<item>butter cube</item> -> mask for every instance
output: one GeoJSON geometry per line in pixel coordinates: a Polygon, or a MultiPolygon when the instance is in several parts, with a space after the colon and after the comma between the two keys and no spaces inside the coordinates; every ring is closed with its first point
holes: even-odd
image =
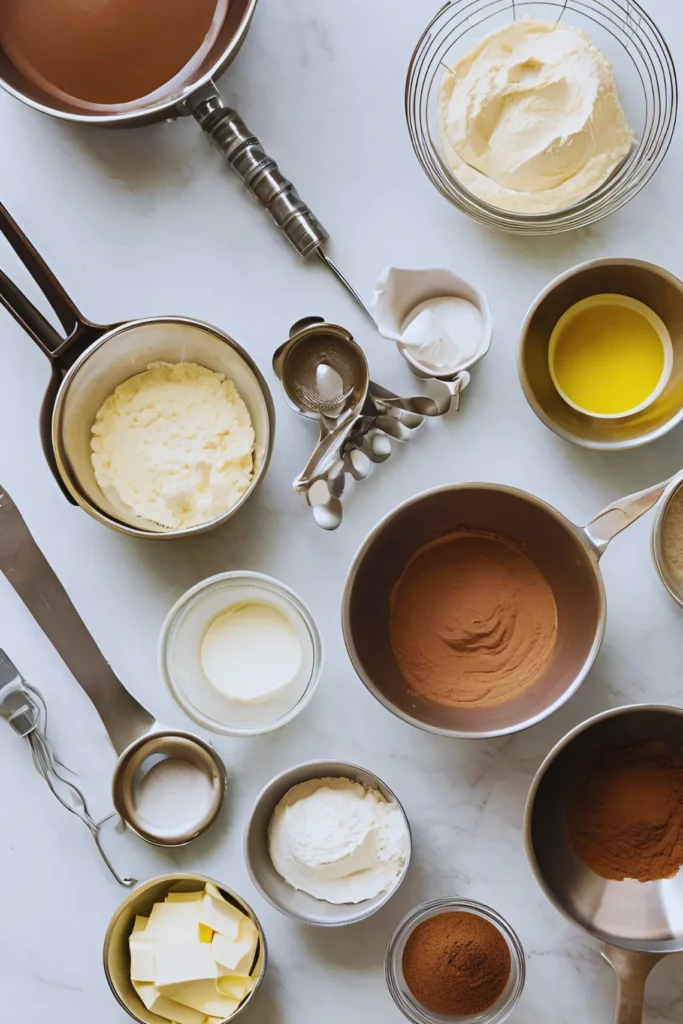
{"type": "Polygon", "coordinates": [[[241,1003],[244,998],[252,991],[256,983],[256,978],[226,975],[228,976],[219,977],[217,984],[219,991],[236,999],[241,1003]]]}
{"type": "Polygon", "coordinates": [[[155,949],[156,971],[155,985],[166,995],[174,996],[175,989],[195,981],[211,980],[214,985],[217,978],[217,969],[210,944],[169,942],[158,944],[155,949]]]}
{"type": "Polygon", "coordinates": [[[148,923],[149,918],[138,915],[136,915],[134,925],[131,934],[136,934],[144,932],[148,923]]]}
{"type": "Polygon", "coordinates": [[[132,981],[143,982],[156,982],[156,959],[155,955],[156,943],[144,938],[137,938],[134,931],[129,940],[131,968],[130,966],[130,976],[132,981]]]}
{"type": "Polygon", "coordinates": [[[208,882],[210,883],[206,883],[205,892],[209,895],[218,900],[225,902],[224,898],[217,887],[212,883],[208,882]]]}
{"type": "Polygon", "coordinates": [[[191,892],[177,891],[171,890],[167,895],[165,901],[167,903],[198,902],[202,900],[204,895],[204,890],[200,890],[191,892]]]}
{"type": "Polygon", "coordinates": [[[245,917],[239,910],[223,900],[216,900],[212,895],[205,895],[202,901],[199,917],[200,922],[214,931],[232,940],[237,940],[240,926],[245,917]]]}
{"type": "Polygon", "coordinates": [[[189,984],[179,989],[176,994],[176,998],[187,1006],[206,1015],[217,1017],[221,1020],[231,1017],[239,1007],[239,1000],[233,998],[220,992],[215,981],[203,981],[189,984]]]}
{"type": "Polygon", "coordinates": [[[144,934],[146,938],[161,940],[165,942],[192,942],[197,943],[201,942],[200,927],[200,901],[166,903],[154,904],[144,934]]]}
{"type": "Polygon", "coordinates": [[[219,976],[231,975],[248,976],[251,970],[258,942],[258,932],[252,922],[245,918],[241,925],[237,941],[231,941],[218,934],[214,936],[212,943],[212,952],[219,969],[219,976]]]}
{"type": "Polygon", "coordinates": [[[194,1009],[176,1002],[163,996],[154,984],[141,984],[133,982],[133,987],[146,1008],[157,1015],[176,1024],[205,1024],[206,1015],[194,1009]]]}

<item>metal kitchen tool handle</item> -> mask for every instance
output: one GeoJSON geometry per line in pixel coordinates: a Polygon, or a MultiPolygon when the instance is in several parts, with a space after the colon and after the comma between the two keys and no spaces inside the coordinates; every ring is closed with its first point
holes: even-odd
{"type": "Polygon", "coordinates": [[[58,470],[51,436],[52,416],[57,393],[64,373],[79,355],[93,342],[111,328],[89,321],[83,316],[48,266],[4,206],[0,203],[0,232],[6,239],[50,304],[65,332],[63,337],[4,272],[0,269],[0,302],[34,341],[52,363],[52,375],[41,407],[40,418],[40,435],[45,458],[64,495],[71,504],[76,504],[65,485],[58,470]]]}
{"type": "Polygon", "coordinates": [[[299,254],[305,259],[318,250],[330,238],[328,233],[310,209],[301,199],[294,186],[281,172],[276,162],[267,155],[260,141],[247,127],[236,111],[224,105],[217,89],[212,82],[186,100],[189,109],[218,152],[222,155],[248,189],[265,208],[299,254]]]}
{"type": "Polygon", "coordinates": [[[610,964],[616,973],[618,981],[617,1001],[614,1024],[642,1024],[645,986],[652,969],[660,962],[664,955],[624,949],[610,945],[605,945],[600,949],[601,954],[610,964]]]}
{"type": "Polygon", "coordinates": [[[47,707],[41,692],[26,682],[4,651],[0,650],[0,718],[4,718],[19,736],[28,742],[36,770],[46,783],[54,796],[63,807],[82,821],[90,831],[102,859],[113,876],[122,887],[131,888],[137,884],[137,879],[119,874],[104,849],[101,834],[102,826],[115,815],[110,815],[98,822],[93,817],[89,811],[85,795],[72,779],[64,774],[75,775],[55,754],[47,734],[47,707]]]}
{"type": "Polygon", "coordinates": [[[0,485],[0,569],[23,601],[95,707],[109,735],[115,750],[119,755],[133,742],[151,731],[157,724],[155,719],[125,688],[104,657],[49,563],[38,546],[10,495],[0,485]]]}
{"type": "Polygon", "coordinates": [[[611,540],[655,506],[664,493],[670,480],[623,498],[613,503],[601,512],[584,527],[580,531],[599,560],[611,540]]]}

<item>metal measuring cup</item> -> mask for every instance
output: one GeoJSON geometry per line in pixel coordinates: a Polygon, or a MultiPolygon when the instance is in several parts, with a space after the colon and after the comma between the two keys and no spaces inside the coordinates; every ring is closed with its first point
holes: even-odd
{"type": "Polygon", "coordinates": [[[599,944],[599,952],[612,966],[619,980],[615,1024],[641,1024],[645,984],[652,969],[667,954],[683,952],[683,871],[674,878],[650,882],[605,880],[599,877],[576,856],[569,843],[566,825],[566,809],[573,787],[599,748],[608,743],[637,738],[668,741],[679,747],[683,744],[683,709],[654,705],[633,705],[604,711],[581,724],[566,735],[547,756],[533,780],[526,805],[524,826],[527,855],[539,885],[555,908],[599,944]]]}
{"type": "Polygon", "coordinates": [[[40,428],[43,450],[51,469],[64,494],[102,524],[128,535],[153,539],[187,537],[210,530],[231,518],[253,493],[267,471],[274,440],[275,416],[270,391],[259,369],[245,350],[221,330],[193,319],[175,316],[147,318],[115,325],[102,325],[86,320],[6,209],[0,204],[0,229],[50,304],[66,333],[62,336],[0,269],[0,301],[50,360],[52,373],[40,414],[40,428]],[[172,530],[136,515],[114,492],[107,493],[97,484],[91,460],[91,428],[100,407],[119,385],[155,362],[194,362],[231,378],[248,409],[255,433],[254,470],[251,483],[237,503],[216,519],[201,525],[172,530]]]}
{"type": "Polygon", "coordinates": [[[108,733],[118,757],[112,780],[113,801],[117,812],[129,828],[144,840],[158,846],[171,847],[185,845],[207,830],[218,817],[224,800],[226,777],[223,763],[208,742],[193,734],[163,726],[127,691],[104,657],[50,565],[35,541],[17,507],[7,492],[0,487],[0,568],[94,705],[108,733]],[[206,776],[210,783],[210,799],[193,820],[174,830],[168,826],[158,827],[139,811],[137,799],[137,788],[145,771],[154,763],[167,758],[189,762],[206,776]]]}

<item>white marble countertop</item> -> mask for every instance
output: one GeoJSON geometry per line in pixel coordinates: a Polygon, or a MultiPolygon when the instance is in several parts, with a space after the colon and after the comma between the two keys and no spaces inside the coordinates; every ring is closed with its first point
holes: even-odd
{"type": "MultiPolygon", "coordinates": [[[[186,722],[157,677],[155,644],[167,609],[186,588],[216,571],[247,567],[275,575],[300,592],[317,614],[326,649],[326,667],[316,699],[296,722],[277,734],[254,740],[216,740],[230,775],[229,814],[203,841],[169,857],[128,840],[115,854],[148,877],[176,866],[213,874],[245,896],[263,920],[272,956],[264,991],[242,1018],[245,1024],[400,1023],[385,985],[382,960],[390,934],[401,916],[419,901],[456,892],[490,903],[511,921],[527,950],[528,981],[515,1019],[530,1024],[610,1021],[615,984],[609,967],[547,903],[526,864],[521,831],[523,804],[532,774],[553,743],[589,714],[624,702],[680,702],[682,615],[658,581],[649,553],[649,516],[615,541],[603,560],[610,613],[606,639],[596,666],[574,700],[541,726],[502,741],[458,742],[420,732],[395,719],[366,693],[345,655],[340,628],[340,596],[347,568],[360,542],[379,517],[416,491],[449,481],[475,479],[515,484],[542,496],[581,523],[611,500],[669,476],[681,467],[681,429],[648,448],[613,456],[589,452],[560,441],[535,418],[520,391],[515,366],[517,332],[526,308],[551,277],[579,261],[609,254],[647,258],[681,275],[683,137],[680,132],[660,173],[641,196],[621,213],[590,229],[543,240],[508,237],[484,230],[459,215],[430,186],[412,154],[403,119],[403,78],[414,43],[437,6],[435,0],[345,0],[262,0],[243,50],[223,80],[222,91],[259,134],[333,235],[332,251],[365,296],[385,264],[450,266],[487,291],[495,320],[494,345],[465,396],[460,415],[430,425],[357,490],[338,533],[322,533],[290,484],[311,450],[313,431],[287,408],[270,367],[271,354],[299,317],[318,313],[349,327],[366,349],[374,378],[398,390],[416,385],[391,345],[374,334],[342,290],[318,267],[303,267],[190,122],[119,133],[71,127],[33,112],[0,92],[0,196],[89,317],[106,322],[162,313],[182,313],[219,324],[251,351],[268,379],[277,405],[278,429],[272,468],[249,508],[220,530],[194,541],[158,545],[136,542],[106,530],[63,499],[42,458],[37,425],[48,364],[8,315],[0,315],[0,478],[13,496],[107,657],[127,686],[165,722],[186,722]],[[403,888],[378,915],[358,926],[329,931],[296,926],[265,904],[248,880],[241,852],[242,826],[256,792],[273,774],[298,761],[328,755],[359,762],[379,774],[401,797],[414,829],[414,862],[403,888]]],[[[58,806],[31,767],[26,746],[0,722],[0,985],[4,1019],[121,1024],[127,1019],[108,991],[101,965],[101,943],[110,915],[124,895],[100,863],[86,829],[58,806]]],[[[4,578],[0,578],[0,645],[48,698],[56,748],[76,770],[96,810],[105,814],[114,755],[94,710],[4,578]]],[[[649,983],[647,1021],[675,1022],[682,1013],[681,961],[674,958],[657,968],[649,983]]],[[[646,1],[683,68],[683,13],[671,0],[646,1]]],[[[16,266],[3,243],[0,264],[7,271],[16,266]]]]}

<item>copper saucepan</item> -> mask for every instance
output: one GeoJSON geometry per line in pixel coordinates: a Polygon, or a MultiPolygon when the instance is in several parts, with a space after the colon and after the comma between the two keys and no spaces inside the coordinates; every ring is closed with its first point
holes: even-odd
{"type": "Polygon", "coordinates": [[[258,138],[251,133],[236,111],[224,106],[215,83],[237,55],[250,26],[257,0],[230,0],[225,18],[215,40],[199,63],[193,63],[165,87],[137,103],[125,105],[124,109],[106,108],[93,110],[91,105],[66,97],[61,99],[42,89],[19,71],[0,48],[0,86],[17,99],[36,110],[70,122],[109,127],[138,127],[183,116],[193,116],[216,148],[250,191],[265,208],[299,254],[304,259],[314,254],[331,270],[365,312],[371,316],[360,297],[325,252],[324,245],[329,239],[328,233],[263,148],[258,138]]]}
{"type": "Polygon", "coordinates": [[[665,490],[664,483],[614,502],[584,527],[577,527],[553,507],[523,490],[491,483],[461,483],[424,492],[397,507],[374,528],[357,553],[347,579],[343,596],[342,619],[344,638],[353,665],[368,690],[393,713],[412,725],[443,735],[472,739],[505,735],[528,728],[552,714],[576,692],[593,665],[602,643],[606,622],[606,595],[598,560],[612,539],[656,504],[665,490]],[[394,658],[389,631],[390,593],[411,557],[422,545],[460,525],[501,534],[518,543],[540,568],[552,588],[557,608],[558,634],[555,649],[539,680],[514,699],[489,707],[447,707],[421,697],[408,686],[394,658]]]}
{"type": "Polygon", "coordinates": [[[61,335],[0,269],[0,301],[51,361],[52,374],[40,413],[41,440],[46,459],[65,496],[103,524],[132,536],[150,538],[179,538],[204,532],[226,521],[247,501],[267,471],[274,440],[275,418],[273,402],[266,381],[247,352],[222,330],[199,321],[179,316],[154,317],[111,325],[100,325],[85,318],[4,207],[0,203],[0,232],[9,242],[52,307],[64,331],[61,335]],[[235,505],[217,518],[205,524],[172,530],[137,516],[116,494],[105,493],[95,479],[90,450],[91,428],[99,408],[121,383],[158,361],[193,362],[221,373],[233,381],[249,411],[255,435],[254,472],[250,485],[235,505]]]}

